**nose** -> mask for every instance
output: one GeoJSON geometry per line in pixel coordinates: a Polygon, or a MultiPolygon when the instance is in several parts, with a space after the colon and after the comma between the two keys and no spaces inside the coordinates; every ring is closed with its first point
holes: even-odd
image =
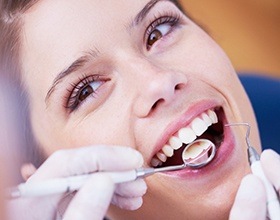
{"type": "Polygon", "coordinates": [[[133,107],[134,112],[138,118],[143,118],[149,116],[153,112],[170,105],[175,102],[180,93],[179,91],[183,89],[187,84],[187,76],[180,72],[162,68],[155,66],[151,64],[146,64],[144,69],[143,66],[136,71],[134,75],[136,80],[136,84],[135,88],[137,89],[136,95],[133,107]]]}

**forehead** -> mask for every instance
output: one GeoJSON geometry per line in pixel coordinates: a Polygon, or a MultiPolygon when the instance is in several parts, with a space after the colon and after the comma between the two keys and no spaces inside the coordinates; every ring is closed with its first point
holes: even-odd
{"type": "Polygon", "coordinates": [[[86,38],[88,33],[95,38],[101,35],[101,31],[104,36],[106,30],[113,30],[120,27],[122,28],[131,21],[132,17],[146,1],[131,1],[123,0],[113,1],[108,0],[104,1],[94,0],[82,0],[78,1],[72,0],[42,0],[33,6],[24,16],[24,21],[25,43],[35,44],[37,39],[41,42],[52,44],[52,39],[60,39],[67,42],[73,40],[72,37],[79,37],[81,41],[86,38]],[[116,25],[117,22],[121,25],[116,25]],[[93,34],[90,30],[95,32],[93,34]]]}
{"type": "MultiPolygon", "coordinates": [[[[48,56],[58,56],[57,52],[60,51],[63,53],[63,49],[67,46],[67,54],[69,54],[69,45],[74,50],[81,49],[81,43],[90,40],[93,44],[93,40],[96,42],[102,42],[109,37],[112,37],[112,33],[116,34],[121,33],[131,24],[136,14],[146,6],[159,2],[165,2],[168,0],[132,0],[108,0],[104,1],[94,0],[82,0],[78,1],[74,0],[41,0],[30,8],[25,14],[23,18],[23,40],[24,58],[30,50],[33,55],[35,51],[43,53],[44,50],[56,47],[56,54],[50,55],[48,56]]],[[[61,54],[60,57],[65,57],[66,54],[61,54]]]]}
{"type": "Polygon", "coordinates": [[[59,72],[80,55],[83,51],[87,51],[90,47],[94,48],[103,49],[101,43],[113,41],[122,41],[117,38],[118,33],[123,33],[132,21],[134,17],[149,1],[145,0],[138,1],[132,0],[107,0],[103,1],[95,0],[41,0],[30,8],[24,15],[23,20],[22,45],[21,53],[23,68],[26,72],[33,72],[37,74],[30,76],[33,78],[46,73],[51,74],[59,72]],[[45,73],[42,73],[44,69],[45,73]]]}
{"type": "Polygon", "coordinates": [[[134,15],[149,2],[150,3],[158,2],[163,0],[143,0],[139,1],[123,0],[107,0],[103,1],[95,0],[82,0],[78,1],[72,0],[62,0],[58,1],[54,0],[41,0],[25,13],[24,20],[25,31],[30,31],[31,34],[37,31],[37,37],[41,32],[48,40],[50,36],[46,34],[51,32],[57,34],[56,37],[60,37],[65,30],[70,36],[73,32],[86,33],[89,28],[105,30],[106,28],[110,30],[118,23],[126,26],[130,22],[132,21],[134,15]]]}

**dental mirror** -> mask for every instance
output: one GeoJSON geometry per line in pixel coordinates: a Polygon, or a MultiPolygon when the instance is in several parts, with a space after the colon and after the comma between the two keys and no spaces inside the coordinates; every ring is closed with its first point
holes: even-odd
{"type": "Polygon", "coordinates": [[[146,176],[159,172],[174,171],[183,169],[187,167],[194,168],[200,168],[205,166],[212,161],[216,153],[216,147],[214,143],[209,140],[205,139],[197,139],[197,140],[191,143],[186,146],[182,153],[182,159],[184,163],[180,165],[176,165],[170,166],[165,167],[153,168],[148,171],[147,168],[143,173],[143,169],[140,175],[145,176],[146,176]]]}
{"type": "Polygon", "coordinates": [[[184,162],[185,166],[193,168],[199,168],[204,166],[211,162],[214,157],[216,153],[216,147],[212,141],[205,139],[199,139],[191,143],[186,146],[182,153],[182,159],[184,162]]]}

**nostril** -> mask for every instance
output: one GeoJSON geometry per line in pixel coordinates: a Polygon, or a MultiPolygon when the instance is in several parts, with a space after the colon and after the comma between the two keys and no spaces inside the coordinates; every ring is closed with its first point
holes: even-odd
{"type": "Polygon", "coordinates": [[[160,99],[154,103],[151,109],[154,110],[160,103],[164,102],[164,99],[160,99]]]}
{"type": "MultiPolygon", "coordinates": [[[[156,101],[153,105],[151,109],[153,110],[157,107],[158,107],[159,104],[164,102],[165,101],[167,97],[163,98],[161,98],[156,101]]],[[[178,83],[174,88],[174,92],[182,89],[184,87],[184,83],[178,83]]],[[[176,93],[172,93],[174,94],[176,93]]]]}
{"type": "Polygon", "coordinates": [[[175,92],[177,90],[181,90],[183,88],[184,84],[182,83],[178,84],[175,86],[175,92]]]}

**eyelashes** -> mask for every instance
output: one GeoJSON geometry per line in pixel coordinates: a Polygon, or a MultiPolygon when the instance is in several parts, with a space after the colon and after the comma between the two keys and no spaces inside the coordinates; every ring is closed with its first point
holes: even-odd
{"type": "Polygon", "coordinates": [[[65,108],[70,110],[71,112],[78,108],[82,102],[84,102],[89,96],[93,96],[93,97],[97,95],[97,91],[99,88],[106,81],[101,79],[99,75],[92,75],[88,76],[85,76],[81,79],[80,79],[78,84],[71,84],[71,88],[69,90],[68,88],[69,97],[66,102],[65,108]]]}
{"type": "Polygon", "coordinates": [[[167,13],[164,15],[155,16],[155,18],[147,28],[145,32],[144,39],[144,41],[146,45],[146,49],[149,50],[153,45],[155,43],[162,38],[170,33],[179,25],[181,18],[181,14],[179,13],[175,13],[171,12],[173,13],[167,13]]]}
{"type": "MultiPolygon", "coordinates": [[[[71,83],[71,88],[67,89],[66,102],[64,107],[70,111],[70,113],[76,110],[89,98],[93,98],[92,102],[96,101],[93,99],[98,99],[98,89],[109,79],[102,79],[101,75],[96,75],[98,74],[88,76],[84,75],[78,79],[78,83],[71,83]]],[[[145,31],[143,36],[145,47],[148,51],[159,41],[163,38],[171,33],[179,26],[181,19],[181,13],[177,12],[166,12],[154,16],[154,19],[151,20],[145,31]]]]}

